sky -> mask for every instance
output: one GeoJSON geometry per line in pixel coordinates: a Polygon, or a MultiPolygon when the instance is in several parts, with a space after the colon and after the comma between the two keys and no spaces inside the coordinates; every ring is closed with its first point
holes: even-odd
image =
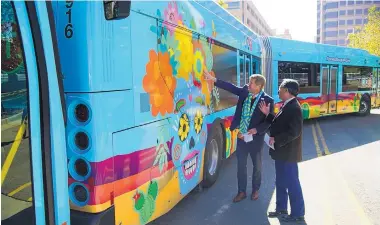
{"type": "Polygon", "coordinates": [[[282,33],[284,29],[288,28],[293,39],[302,41],[313,42],[316,35],[317,19],[317,0],[251,0],[264,18],[268,24],[272,29],[276,29],[282,33]]]}

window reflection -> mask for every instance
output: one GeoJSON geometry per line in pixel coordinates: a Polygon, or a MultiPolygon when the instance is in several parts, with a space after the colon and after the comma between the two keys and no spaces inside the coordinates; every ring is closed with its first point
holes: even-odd
{"type": "Polygon", "coordinates": [[[1,55],[2,59],[1,64],[1,117],[2,121],[1,130],[1,159],[2,169],[1,198],[2,204],[1,214],[2,224],[34,224],[34,217],[32,197],[31,161],[30,154],[28,128],[28,98],[27,79],[22,46],[19,34],[19,29],[12,3],[9,1],[1,1],[1,30],[2,34],[1,45],[1,55]]]}
{"type": "MultiPolygon", "coordinates": [[[[237,86],[237,64],[236,62],[237,58],[237,54],[235,50],[226,46],[222,46],[218,43],[214,43],[212,47],[213,58],[214,58],[213,70],[217,78],[231,83],[237,86]]],[[[218,88],[220,102],[215,106],[214,111],[219,111],[236,105],[238,99],[235,95],[220,88],[218,88]]],[[[243,78],[241,82],[244,82],[244,78],[243,78]]],[[[245,67],[240,67],[243,69],[245,67]]],[[[242,73],[244,77],[244,73],[242,73]]]]}
{"type": "Polygon", "coordinates": [[[368,67],[361,67],[343,66],[343,85],[342,89],[344,92],[355,91],[367,91],[371,90],[372,84],[372,68],[368,67]]]}
{"type": "Polygon", "coordinates": [[[300,86],[300,93],[320,93],[320,64],[307,63],[291,62],[278,62],[278,85],[280,85],[284,79],[293,79],[297,80],[300,86]]]}

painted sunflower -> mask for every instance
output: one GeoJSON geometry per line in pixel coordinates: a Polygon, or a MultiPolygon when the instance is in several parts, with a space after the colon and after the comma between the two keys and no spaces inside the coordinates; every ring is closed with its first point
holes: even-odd
{"type": "Polygon", "coordinates": [[[202,128],[203,122],[203,118],[202,114],[200,110],[197,110],[194,121],[194,125],[196,133],[199,134],[202,128]]]}
{"type": "Polygon", "coordinates": [[[180,119],[179,124],[178,135],[181,141],[187,140],[186,139],[188,135],[190,130],[189,121],[187,114],[182,114],[180,119]]]}

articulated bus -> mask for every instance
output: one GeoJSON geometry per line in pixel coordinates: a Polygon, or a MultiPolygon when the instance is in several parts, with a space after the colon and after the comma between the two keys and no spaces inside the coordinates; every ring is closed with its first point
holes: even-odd
{"type": "Polygon", "coordinates": [[[166,213],[201,182],[203,187],[210,187],[217,179],[223,158],[228,158],[235,150],[237,133],[229,130],[237,97],[212,85],[203,79],[203,72],[207,71],[222,79],[241,86],[251,73],[259,72],[261,51],[258,37],[243,26],[235,27],[228,21],[235,19],[226,12],[222,18],[212,12],[224,10],[217,3],[210,1],[135,1],[118,3],[121,14],[115,16],[113,2],[90,1],[86,2],[57,2],[54,9],[67,112],[66,139],[67,148],[69,197],[78,222],[83,225],[90,219],[114,218],[113,224],[145,224],[166,213]]]}
{"type": "Polygon", "coordinates": [[[5,224],[24,224],[32,221],[36,224],[146,224],[167,212],[199,184],[208,188],[216,182],[223,158],[229,158],[235,150],[237,133],[229,130],[237,97],[212,85],[203,79],[203,72],[207,71],[219,78],[240,86],[245,84],[252,73],[261,73],[261,52],[259,37],[239,22],[216,3],[211,1],[119,1],[64,1],[42,2],[2,1],[2,157],[2,202],[10,207],[2,207],[2,219],[5,224]]]}
{"type": "Polygon", "coordinates": [[[303,106],[305,119],[340,113],[359,112],[367,115],[369,108],[379,106],[379,59],[361,50],[285,40],[274,38],[259,37],[213,1],[27,1],[1,1],[2,55],[2,213],[2,224],[104,224],[127,225],[146,224],[166,213],[197,186],[210,187],[216,182],[223,159],[231,157],[235,150],[237,132],[229,129],[238,98],[204,80],[202,73],[207,71],[219,78],[239,86],[245,85],[252,73],[263,73],[268,81],[264,90],[276,98],[276,110],[281,103],[277,94],[278,84],[285,78],[297,79],[301,85],[300,100],[303,106]]]}
{"type": "Polygon", "coordinates": [[[316,118],[324,116],[351,113],[357,113],[360,115],[369,115],[371,108],[380,108],[380,57],[374,56],[363,50],[344,47],[304,42],[277,38],[273,37],[265,37],[262,42],[265,47],[263,54],[264,73],[269,81],[267,87],[268,93],[273,94],[276,103],[275,110],[277,113],[282,103],[279,98],[278,93],[278,88],[284,78],[296,79],[300,85],[300,92],[298,99],[302,107],[304,119],[316,118]]]}

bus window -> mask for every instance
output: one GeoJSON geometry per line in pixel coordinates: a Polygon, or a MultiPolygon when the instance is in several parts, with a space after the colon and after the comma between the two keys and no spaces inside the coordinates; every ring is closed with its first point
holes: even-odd
{"type": "Polygon", "coordinates": [[[297,80],[300,85],[300,93],[320,93],[320,79],[319,81],[320,73],[320,64],[310,63],[288,62],[278,62],[278,85],[280,85],[284,79],[293,79],[297,80]]]}
{"type": "Polygon", "coordinates": [[[368,67],[343,66],[342,89],[343,92],[360,91],[370,91],[371,89],[371,80],[372,68],[368,67]]]}
{"type": "MultiPolygon", "coordinates": [[[[236,54],[236,50],[226,46],[220,44],[216,42],[213,44],[212,51],[213,57],[214,59],[213,70],[216,75],[216,77],[220,79],[231,83],[237,86],[237,75],[236,54]]],[[[220,103],[215,107],[214,111],[219,111],[227,108],[232,107],[237,104],[237,98],[235,95],[228,92],[220,88],[218,89],[219,93],[220,103]]],[[[245,67],[240,67],[243,68],[245,67]]],[[[245,73],[240,73],[243,74],[245,73]]]]}
{"type": "MultiPolygon", "coordinates": [[[[8,223],[12,224],[12,220],[17,219],[17,213],[30,211],[30,215],[34,217],[33,208],[32,193],[31,164],[29,138],[28,130],[29,126],[28,109],[28,98],[27,77],[23,49],[19,32],[19,26],[16,19],[14,8],[10,1],[1,1],[1,8],[2,13],[1,22],[1,30],[2,34],[1,45],[2,45],[1,52],[2,59],[1,66],[1,72],[2,78],[1,87],[2,91],[1,96],[1,104],[2,108],[1,115],[2,124],[1,129],[1,154],[2,158],[1,185],[1,197],[2,205],[1,214],[2,224],[8,223]]],[[[23,218],[32,224],[34,219],[30,218],[23,218]]]]}

